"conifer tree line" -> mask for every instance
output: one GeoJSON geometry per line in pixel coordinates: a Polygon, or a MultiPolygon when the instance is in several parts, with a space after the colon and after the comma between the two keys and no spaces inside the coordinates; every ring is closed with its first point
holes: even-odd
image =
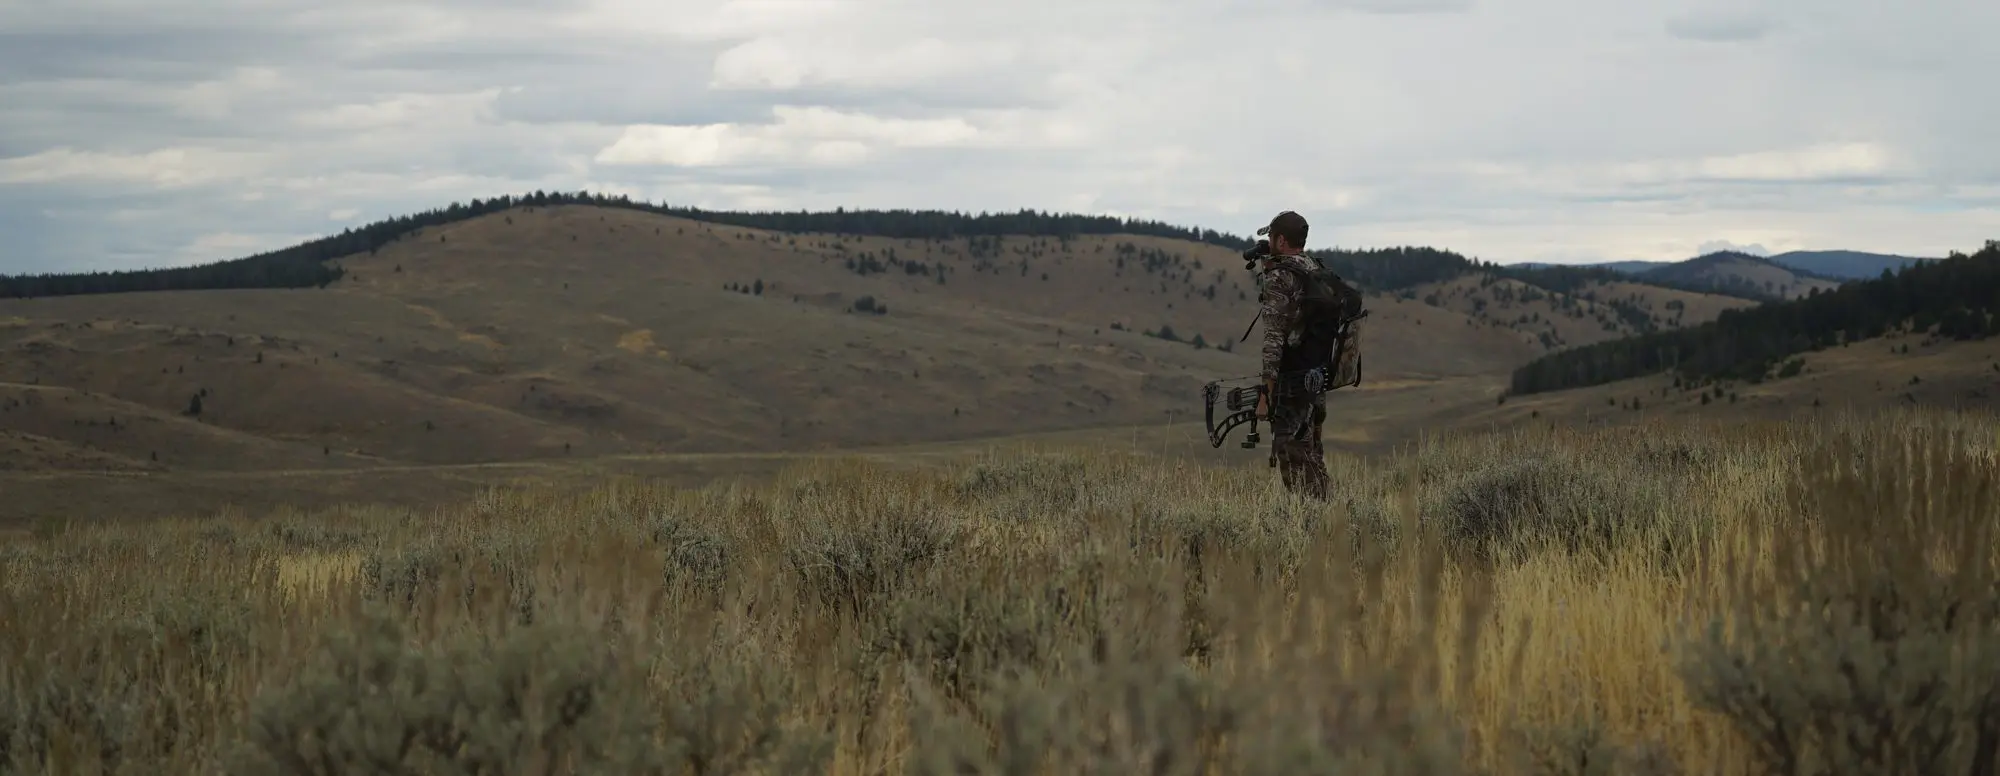
{"type": "Polygon", "coordinates": [[[344,274],[338,267],[324,263],[329,259],[348,254],[344,251],[317,255],[325,248],[309,244],[285,250],[229,261],[178,268],[7,276],[0,274],[0,298],[26,298],[127,292],[259,288],[292,288],[323,287],[339,279],[344,274]]]}
{"type": "Polygon", "coordinates": [[[1956,252],[1944,260],[1916,262],[1895,273],[1886,269],[1879,278],[1853,282],[1805,297],[1722,312],[1717,319],[1692,327],[1603,342],[1545,355],[1513,371],[1509,394],[1520,395],[1589,386],[1672,371],[1684,379],[1761,381],[1786,357],[1884,335],[1903,328],[1949,340],[1975,340],[2000,335],[2000,241],[1990,241],[1972,256],[1956,252]]]}

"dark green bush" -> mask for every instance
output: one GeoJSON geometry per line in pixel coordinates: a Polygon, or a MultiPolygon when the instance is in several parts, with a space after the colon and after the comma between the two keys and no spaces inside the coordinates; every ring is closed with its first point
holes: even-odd
{"type": "Polygon", "coordinates": [[[252,704],[243,746],[230,763],[230,774],[334,775],[354,773],[435,774],[668,773],[667,754],[654,734],[644,678],[631,655],[617,655],[597,632],[570,626],[531,626],[492,636],[466,632],[429,644],[415,644],[397,619],[375,616],[333,634],[316,663],[285,680],[252,704]]]}

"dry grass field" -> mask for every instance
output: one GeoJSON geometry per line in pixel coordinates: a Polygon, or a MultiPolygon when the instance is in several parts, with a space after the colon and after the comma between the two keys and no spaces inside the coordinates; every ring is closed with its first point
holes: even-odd
{"type": "Polygon", "coordinates": [[[1499,435],[1442,435],[1386,455],[1334,457],[1335,501],[1319,508],[1284,498],[1262,465],[1224,466],[1100,446],[1003,450],[949,463],[837,458],[793,467],[767,484],[686,488],[630,477],[579,490],[533,487],[485,491],[442,510],[339,509],[111,526],[50,524],[0,548],[0,759],[22,773],[992,773],[1990,773],[2000,739],[2000,606],[1996,606],[1995,416],[1894,410],[1769,423],[1680,423],[1588,430],[1525,426],[1499,435]]]}

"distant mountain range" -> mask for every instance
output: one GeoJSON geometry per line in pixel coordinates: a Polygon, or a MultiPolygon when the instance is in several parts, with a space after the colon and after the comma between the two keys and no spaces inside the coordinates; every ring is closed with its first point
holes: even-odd
{"type": "Polygon", "coordinates": [[[1529,262],[1513,265],[1525,268],[1561,266],[1595,267],[1638,276],[1676,265],[1702,261],[1724,253],[1733,257],[1754,258],[1806,274],[1839,281],[1876,278],[1885,270],[1898,271],[1914,262],[1926,258],[1843,250],[1795,251],[1764,257],[1754,257],[1733,252],[1717,252],[1681,262],[1647,261],[1614,261],[1585,264],[1559,265],[1541,262],[1529,262]]]}
{"type": "Polygon", "coordinates": [[[1842,250],[1794,251],[1768,257],[1774,263],[1826,277],[1843,280],[1877,278],[1885,270],[1898,271],[1919,260],[1935,260],[1928,257],[1915,257],[1842,250]]]}

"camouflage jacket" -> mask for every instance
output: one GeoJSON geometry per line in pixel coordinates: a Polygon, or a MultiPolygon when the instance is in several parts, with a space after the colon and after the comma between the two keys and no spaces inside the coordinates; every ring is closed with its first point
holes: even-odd
{"type": "Polygon", "coordinates": [[[1317,265],[1303,254],[1270,257],[1264,261],[1259,272],[1262,283],[1260,298],[1260,316],[1264,329],[1261,354],[1261,376],[1267,380],[1275,380],[1279,374],[1279,366],[1286,347],[1297,344],[1300,338],[1300,313],[1305,287],[1298,273],[1280,270],[1280,266],[1289,265],[1310,272],[1318,269],[1317,265]]]}

